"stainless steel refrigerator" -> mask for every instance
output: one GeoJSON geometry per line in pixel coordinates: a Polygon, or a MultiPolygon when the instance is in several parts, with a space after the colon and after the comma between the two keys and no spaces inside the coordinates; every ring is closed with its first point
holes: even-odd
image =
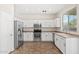
{"type": "Polygon", "coordinates": [[[14,47],[15,49],[21,46],[22,44],[23,46],[23,34],[22,30],[23,26],[23,22],[19,21],[14,21],[14,47]]]}

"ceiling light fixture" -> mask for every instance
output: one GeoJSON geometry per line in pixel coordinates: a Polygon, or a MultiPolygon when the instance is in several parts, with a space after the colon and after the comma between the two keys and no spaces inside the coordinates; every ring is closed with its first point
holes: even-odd
{"type": "Polygon", "coordinates": [[[46,10],[41,11],[44,13],[46,13],[46,10]]]}

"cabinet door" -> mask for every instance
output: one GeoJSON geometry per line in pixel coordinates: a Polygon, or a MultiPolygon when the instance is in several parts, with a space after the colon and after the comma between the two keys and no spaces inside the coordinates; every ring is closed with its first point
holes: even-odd
{"type": "Polygon", "coordinates": [[[67,38],[66,44],[67,42],[66,47],[66,54],[79,54],[79,38],[75,37],[71,38],[67,38]]]}
{"type": "Polygon", "coordinates": [[[44,20],[42,23],[42,27],[55,27],[54,24],[54,20],[44,20]]]}
{"type": "Polygon", "coordinates": [[[60,40],[56,35],[55,41],[55,45],[60,49],[61,48],[61,44],[60,40]]]}
{"type": "Polygon", "coordinates": [[[57,18],[56,21],[56,27],[61,27],[61,22],[60,18],[57,18]]]}
{"type": "Polygon", "coordinates": [[[60,47],[59,43],[59,39],[57,38],[55,38],[55,45],[59,48],[60,47]]]}
{"type": "Polygon", "coordinates": [[[66,53],[66,43],[65,38],[62,37],[58,35],[55,35],[56,39],[55,37],[55,43],[57,47],[62,51],[60,52],[66,53]]]}
{"type": "Polygon", "coordinates": [[[64,53],[66,53],[66,38],[60,38],[60,46],[61,46],[60,50],[64,53]]]}
{"type": "Polygon", "coordinates": [[[59,49],[60,47],[60,43],[58,35],[55,34],[55,44],[59,49]]]}
{"type": "Polygon", "coordinates": [[[25,20],[24,23],[24,27],[33,27],[33,22],[35,21],[31,20],[25,20]]]}
{"type": "Polygon", "coordinates": [[[42,32],[42,41],[53,41],[52,37],[52,33],[50,32],[42,32]]]}
{"type": "Polygon", "coordinates": [[[33,41],[33,32],[25,32],[24,35],[24,41],[33,41]]]}

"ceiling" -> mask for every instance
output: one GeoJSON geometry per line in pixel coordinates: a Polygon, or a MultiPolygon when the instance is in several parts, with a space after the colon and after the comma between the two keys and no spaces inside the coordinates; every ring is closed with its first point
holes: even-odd
{"type": "Polygon", "coordinates": [[[16,4],[15,7],[15,14],[17,15],[21,14],[20,15],[33,14],[55,14],[59,12],[62,8],[64,8],[65,5],[63,4],[16,4]]]}

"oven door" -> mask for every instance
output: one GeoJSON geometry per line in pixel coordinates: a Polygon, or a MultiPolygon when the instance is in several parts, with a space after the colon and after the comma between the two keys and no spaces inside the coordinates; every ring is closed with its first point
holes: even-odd
{"type": "Polygon", "coordinates": [[[41,32],[34,32],[34,41],[41,41],[41,32]]]}

